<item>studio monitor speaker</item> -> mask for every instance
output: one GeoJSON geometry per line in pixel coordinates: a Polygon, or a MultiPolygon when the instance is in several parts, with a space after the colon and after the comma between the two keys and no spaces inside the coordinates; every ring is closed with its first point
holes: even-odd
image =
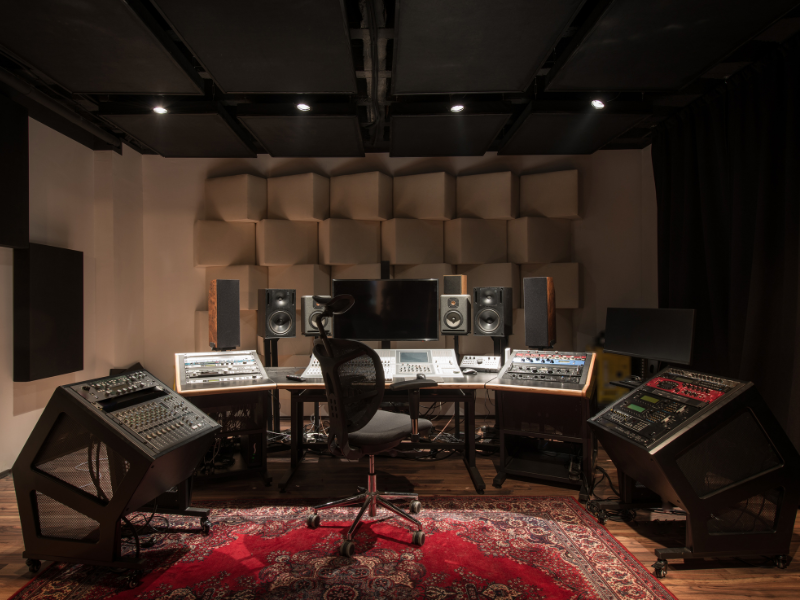
{"type": "Polygon", "coordinates": [[[467,275],[444,275],[443,294],[448,295],[468,295],[469,293],[467,289],[467,275]]]}
{"type": "Polygon", "coordinates": [[[240,344],[240,322],[239,280],[214,279],[210,284],[208,301],[209,313],[209,344],[212,349],[219,350],[227,350],[237,348],[240,344]]]}
{"type": "MultiPolygon", "coordinates": [[[[313,296],[303,296],[301,299],[301,331],[303,336],[319,336],[319,330],[317,329],[316,318],[324,309],[322,305],[315,301],[313,296]]],[[[332,328],[332,319],[326,317],[322,322],[327,336],[333,337],[332,328]]],[[[330,298],[330,296],[321,296],[324,298],[330,298]]]]}
{"type": "Polygon", "coordinates": [[[473,291],[474,314],[473,323],[473,334],[497,337],[505,337],[510,335],[512,331],[512,287],[476,287],[473,291]]]}
{"type": "Polygon", "coordinates": [[[258,305],[257,328],[258,336],[267,339],[276,339],[296,336],[296,326],[295,322],[296,310],[295,289],[259,289],[258,294],[258,305]]]}
{"type": "Polygon", "coordinates": [[[552,278],[548,277],[523,278],[524,309],[526,346],[533,348],[550,348],[556,341],[555,289],[552,278]]]}
{"type": "Polygon", "coordinates": [[[465,294],[449,295],[440,295],[440,330],[443,335],[467,335],[470,331],[471,318],[470,303],[470,296],[465,294]]]}

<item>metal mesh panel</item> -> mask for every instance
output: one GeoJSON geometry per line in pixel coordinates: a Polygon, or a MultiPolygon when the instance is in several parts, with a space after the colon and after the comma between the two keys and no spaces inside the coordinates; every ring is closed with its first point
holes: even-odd
{"type": "Polygon", "coordinates": [[[65,414],[61,414],[48,435],[33,464],[34,468],[58,479],[69,485],[104,501],[110,501],[115,491],[130,468],[130,464],[79,424],[65,414]]]}
{"type": "Polygon", "coordinates": [[[92,542],[99,541],[100,531],[98,522],[38,491],[35,496],[36,507],[38,516],[40,534],[45,537],[92,542]]]}
{"type": "Polygon", "coordinates": [[[753,496],[736,504],[717,511],[708,522],[708,528],[709,534],[714,535],[737,533],[760,533],[774,531],[777,514],[777,510],[781,500],[782,491],[779,487],[759,495],[753,496]]]}
{"type": "Polygon", "coordinates": [[[748,411],[741,414],[712,433],[701,442],[687,451],[677,459],[677,464],[698,496],[702,497],[782,465],[782,461],[752,413],[748,411]]]}

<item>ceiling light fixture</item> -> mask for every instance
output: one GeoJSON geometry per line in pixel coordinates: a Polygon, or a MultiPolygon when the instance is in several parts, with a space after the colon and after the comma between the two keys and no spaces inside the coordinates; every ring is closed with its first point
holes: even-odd
{"type": "Polygon", "coordinates": [[[307,104],[303,103],[299,103],[296,107],[301,111],[302,111],[306,112],[311,110],[311,107],[307,104]]]}
{"type": "Polygon", "coordinates": [[[153,111],[158,114],[165,114],[169,111],[168,110],[162,106],[157,106],[153,108],[153,111]]]}
{"type": "Polygon", "coordinates": [[[457,113],[463,111],[465,107],[462,105],[455,105],[450,108],[451,112],[457,113]]]}
{"type": "Polygon", "coordinates": [[[599,99],[595,99],[591,101],[591,105],[596,109],[602,109],[606,106],[605,105],[603,101],[599,99]]]}

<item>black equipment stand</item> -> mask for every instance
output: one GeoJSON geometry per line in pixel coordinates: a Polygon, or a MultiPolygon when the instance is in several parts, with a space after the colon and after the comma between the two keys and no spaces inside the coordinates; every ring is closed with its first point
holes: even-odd
{"type": "Polygon", "coordinates": [[[501,336],[497,337],[492,337],[494,346],[493,354],[500,357],[500,362],[501,368],[505,363],[505,350],[508,346],[509,340],[508,336],[501,336]]]}
{"type": "MultiPolygon", "coordinates": [[[[278,367],[278,338],[274,339],[264,340],[264,367],[278,367]]],[[[275,433],[280,433],[280,405],[279,392],[276,390],[268,393],[271,400],[271,424],[269,425],[275,433]]]]}

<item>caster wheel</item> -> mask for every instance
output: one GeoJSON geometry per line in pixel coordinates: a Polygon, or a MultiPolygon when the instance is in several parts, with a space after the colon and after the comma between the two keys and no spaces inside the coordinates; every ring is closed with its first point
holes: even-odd
{"type": "Polygon", "coordinates": [[[129,589],[133,589],[137,587],[141,584],[141,580],[142,574],[140,571],[136,571],[129,576],[126,581],[127,586],[129,589]]]}
{"type": "Polygon", "coordinates": [[[208,536],[210,533],[211,525],[209,519],[203,516],[200,520],[201,531],[204,536],[208,536]]]}
{"type": "Polygon", "coordinates": [[[409,512],[412,514],[417,514],[421,512],[422,506],[420,502],[415,500],[411,502],[409,508],[409,512]]]}
{"type": "Polygon", "coordinates": [[[425,539],[425,533],[421,531],[414,531],[412,537],[412,544],[419,546],[423,546],[425,539]]]}
{"type": "Polygon", "coordinates": [[[41,561],[34,559],[29,559],[25,561],[30,573],[36,574],[40,570],[41,566],[41,561]]]}
{"type": "Polygon", "coordinates": [[[316,529],[320,524],[320,518],[318,514],[312,514],[307,517],[306,523],[308,528],[312,529],[316,529]]]}
{"type": "Polygon", "coordinates": [[[666,577],[667,573],[668,564],[666,560],[658,560],[652,565],[654,569],[654,574],[657,578],[662,579],[666,577]]]}
{"type": "Polygon", "coordinates": [[[340,555],[347,558],[351,558],[353,556],[355,548],[353,542],[349,540],[343,540],[340,545],[339,550],[340,555]]]}
{"type": "Polygon", "coordinates": [[[604,510],[599,510],[596,515],[595,515],[601,525],[605,525],[607,523],[608,517],[608,513],[604,510]]]}
{"type": "Polygon", "coordinates": [[[772,559],[774,566],[780,569],[786,569],[791,561],[791,557],[786,555],[775,555],[772,559]]]}
{"type": "Polygon", "coordinates": [[[635,521],[637,515],[636,511],[632,509],[624,510],[621,515],[623,522],[627,523],[631,523],[635,521]]]}
{"type": "Polygon", "coordinates": [[[665,568],[654,569],[654,574],[657,578],[662,579],[666,577],[667,571],[665,568]]]}

